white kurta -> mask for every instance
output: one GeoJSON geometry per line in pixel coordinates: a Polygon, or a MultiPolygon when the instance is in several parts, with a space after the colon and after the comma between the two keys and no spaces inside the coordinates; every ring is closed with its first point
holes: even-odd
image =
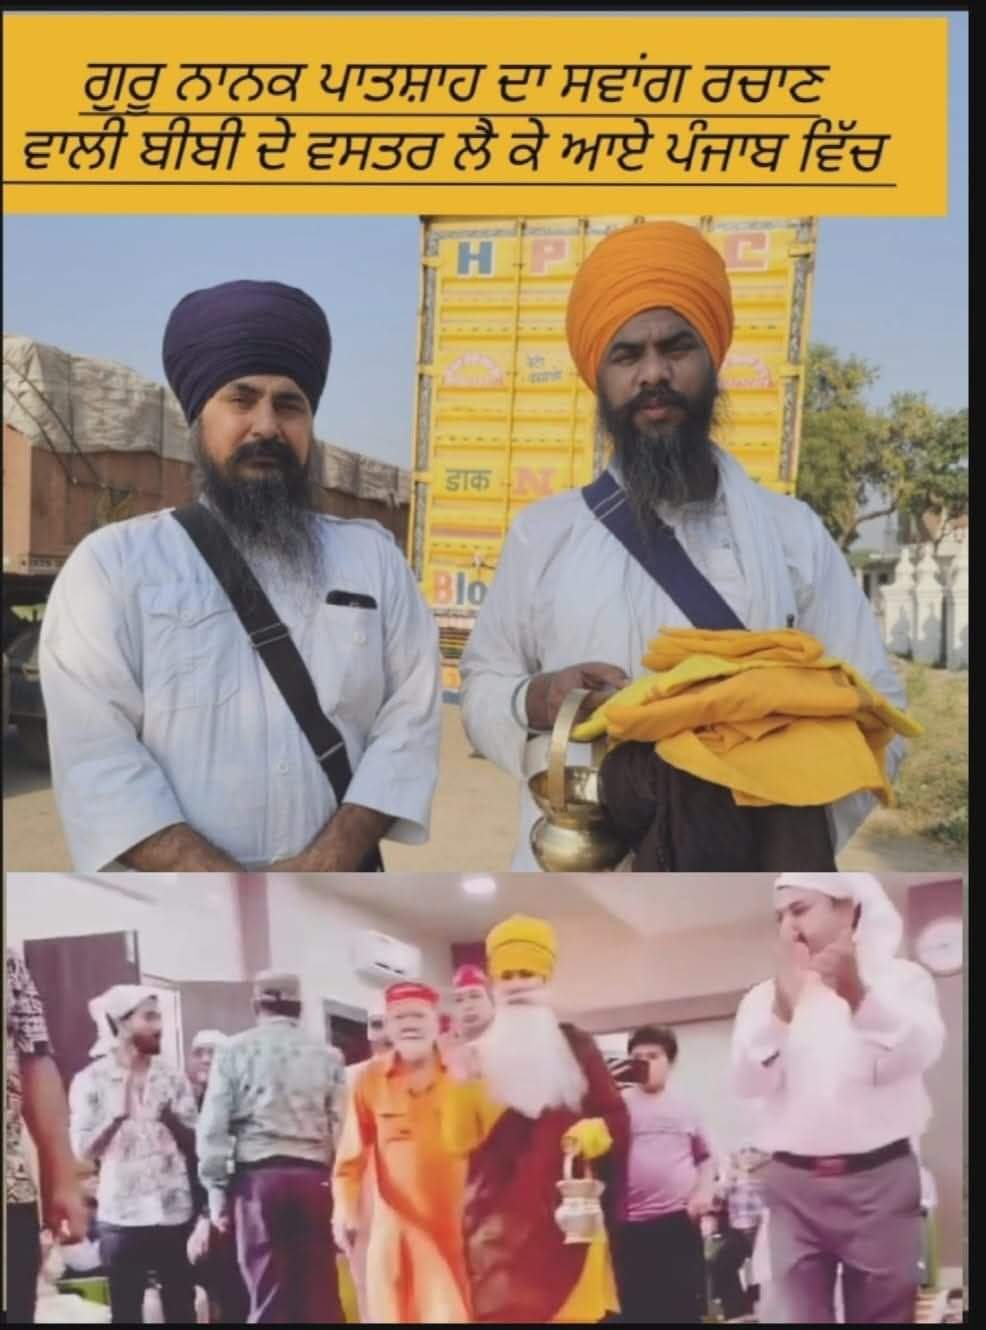
{"type": "MultiPolygon", "coordinates": [[[[535,674],[593,660],[622,667],[632,679],[644,673],[641,660],[647,645],[664,627],[691,627],[686,617],[588,507],[579,490],[570,490],[531,505],[519,514],[508,532],[495,576],[462,658],[462,713],[467,734],[478,751],[522,782],[519,837],[512,866],[515,871],[537,870],[528,835],[539,814],[526,786],[529,777],[547,766],[547,736],[529,738],[510,713],[516,687],[535,674]]],[[[817,637],[830,654],[854,664],[893,704],[904,706],[904,689],[884,649],[873,613],[844,556],[813,511],[800,501],[760,489],[728,455],[720,455],[721,488],[716,503],[664,514],[687,553],[749,629],[782,629],[793,614],[794,626],[817,637]]],[[[837,851],[841,849],[874,806],[873,796],[859,793],[839,802],[829,811],[837,851]]],[[[569,759],[572,765],[589,761],[588,745],[572,745],[569,759]]],[[[897,740],[887,752],[891,777],[904,750],[897,740]]],[[[523,690],[516,701],[518,714],[525,715],[523,690]]]]}
{"type": "Polygon", "coordinates": [[[733,1031],[731,1054],[733,1090],[741,1097],[756,1099],[758,1124],[752,1141],[760,1150],[820,1156],[867,1152],[899,1139],[919,1139],[930,1121],[931,1105],[922,1077],[940,1056],[946,1038],[933,978],[919,964],[895,957],[868,982],[868,992],[854,1014],[847,1003],[820,982],[799,1001],[793,1020],[786,1024],[773,1015],[774,980],[766,980],[747,993],[738,1008],[733,1031]]]}
{"type": "MultiPolygon", "coordinates": [[[[184,530],[166,511],[107,526],[81,541],[58,576],[45,614],[40,647],[41,679],[48,719],[54,790],[74,865],[79,871],[99,871],[141,840],[174,823],[185,822],[250,870],[301,852],[337,809],[333,789],[221,588],[184,530]]],[[[322,708],[343,735],[354,775],[346,799],[396,818],[389,837],[414,844],[426,841],[437,770],[440,733],[440,672],[436,624],[390,534],[375,522],[320,516],[319,525],[325,551],[326,586],[306,592],[283,582],[272,569],[254,563],[254,571],[291,634],[314,680],[322,708]],[[324,603],[331,589],[370,594],[378,609],[355,608],[324,603]]]]}

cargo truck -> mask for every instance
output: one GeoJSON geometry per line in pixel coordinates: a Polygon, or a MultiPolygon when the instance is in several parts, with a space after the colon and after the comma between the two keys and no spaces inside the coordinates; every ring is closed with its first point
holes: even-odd
{"type": "MultiPolygon", "coordinates": [[[[14,723],[23,749],[32,762],[47,764],[47,739],[37,655],[44,606],[58,570],[81,538],[104,524],[188,502],[194,465],[188,431],[178,403],[168,389],[119,364],[77,355],[18,336],[4,335],[3,580],[3,733],[14,723]]],[[[410,476],[406,470],[320,442],[316,462],[321,507],[332,514],[375,518],[391,531],[403,548],[407,540],[410,476]]]]}
{"type": "MultiPolygon", "coordinates": [[[[491,580],[509,523],[525,505],[564,489],[585,484],[605,466],[605,440],[597,425],[595,398],[578,377],[567,351],[564,326],[568,290],[582,260],[607,232],[644,218],[610,216],[543,218],[422,218],[421,273],[409,558],[422,591],[439,622],[445,698],[456,700],[459,684],[458,661],[491,580]]],[[[765,220],[676,217],[700,229],[723,255],[732,285],[736,316],[735,339],[720,376],[729,398],[728,424],[719,439],[761,484],[789,494],[795,489],[817,226],[814,218],[765,220]]]]}

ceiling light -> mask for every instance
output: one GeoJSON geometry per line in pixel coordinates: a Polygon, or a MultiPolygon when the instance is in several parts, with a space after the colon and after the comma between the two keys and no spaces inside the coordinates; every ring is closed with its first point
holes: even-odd
{"type": "Polygon", "coordinates": [[[490,877],[474,877],[463,879],[461,885],[464,892],[471,895],[480,896],[486,896],[494,894],[498,888],[494,879],[490,877]]]}

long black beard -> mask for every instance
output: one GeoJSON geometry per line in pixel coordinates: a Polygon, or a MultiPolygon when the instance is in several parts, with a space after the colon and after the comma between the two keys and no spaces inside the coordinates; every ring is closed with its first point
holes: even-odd
{"type": "MultiPolygon", "coordinates": [[[[199,494],[209,502],[223,522],[233,542],[248,563],[256,559],[275,568],[286,581],[315,587],[321,574],[322,547],[319,541],[312,476],[313,447],[303,465],[291,448],[274,438],[241,446],[224,464],[217,464],[207,453],[196,430],[193,436],[199,494]],[[259,475],[245,475],[238,469],[245,461],[258,456],[269,457],[277,464],[259,475]]],[[[235,575],[239,570],[231,568],[228,573],[235,575]]]]}
{"type": "Polygon", "coordinates": [[[615,409],[600,392],[599,407],[600,420],[613,442],[615,459],[619,465],[628,502],[639,526],[645,530],[652,530],[659,519],[659,507],[664,505],[673,509],[688,503],[711,501],[717,489],[717,468],[710,430],[717,417],[721,401],[714,374],[707,386],[694,400],[670,392],[657,395],[682,407],[688,413],[679,425],[658,425],[641,431],[632,420],[646,400],[656,395],[650,392],[640,394],[624,407],[615,409]]]}

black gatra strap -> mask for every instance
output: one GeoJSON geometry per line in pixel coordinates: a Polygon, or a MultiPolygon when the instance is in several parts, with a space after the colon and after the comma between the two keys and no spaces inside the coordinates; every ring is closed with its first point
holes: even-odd
{"type": "MultiPolygon", "coordinates": [[[[219,522],[204,504],[197,502],[172,510],[172,515],[190,537],[225,592],[248,635],[310,745],[335,794],[337,806],[341,807],[353,776],[344,741],[335,724],[323,713],[311,675],[286,625],[279,620],[271,602],[250,568],[219,522]],[[236,568],[236,579],[229,575],[236,568]]],[[[375,846],[358,871],[384,871],[379,849],[375,846]]]]}

